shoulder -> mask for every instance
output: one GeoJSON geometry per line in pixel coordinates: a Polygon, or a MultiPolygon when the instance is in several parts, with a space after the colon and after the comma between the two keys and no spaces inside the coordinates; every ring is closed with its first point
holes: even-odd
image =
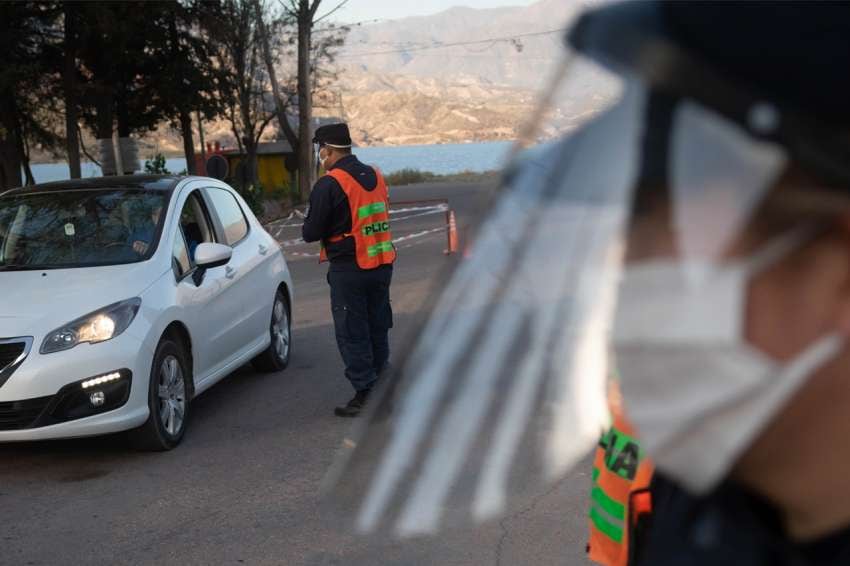
{"type": "Polygon", "coordinates": [[[360,161],[353,155],[352,158],[347,161],[340,167],[345,171],[361,185],[368,190],[372,190],[377,185],[378,171],[377,167],[366,164],[360,161]]]}
{"type": "Polygon", "coordinates": [[[331,195],[335,190],[340,190],[340,185],[334,177],[328,174],[325,174],[317,180],[312,190],[312,194],[319,196],[331,195]]]}

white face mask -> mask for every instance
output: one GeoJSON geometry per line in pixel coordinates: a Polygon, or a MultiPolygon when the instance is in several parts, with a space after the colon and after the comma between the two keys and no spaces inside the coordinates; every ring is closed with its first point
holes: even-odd
{"type": "Polygon", "coordinates": [[[627,415],[639,432],[642,445],[658,467],[695,494],[705,493],[723,479],[739,456],[810,375],[839,353],[845,340],[834,333],[820,338],[784,365],[746,344],[744,334],[747,283],[755,275],[809,240],[811,231],[795,231],[768,244],[762,251],[747,259],[721,265],[691,262],[687,267],[677,260],[653,260],[627,267],[621,284],[614,328],[614,344],[627,415]]]}

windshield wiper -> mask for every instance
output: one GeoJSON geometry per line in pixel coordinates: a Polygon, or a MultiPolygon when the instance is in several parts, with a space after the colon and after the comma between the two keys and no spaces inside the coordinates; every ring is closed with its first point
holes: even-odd
{"type": "Polygon", "coordinates": [[[44,267],[39,265],[19,264],[0,264],[0,271],[16,271],[35,270],[44,269],[44,267]]]}

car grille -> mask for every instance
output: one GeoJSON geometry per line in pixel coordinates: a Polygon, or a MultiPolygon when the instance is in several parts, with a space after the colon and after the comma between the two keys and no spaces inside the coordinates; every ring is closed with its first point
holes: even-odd
{"type": "Polygon", "coordinates": [[[26,347],[26,343],[22,341],[17,342],[0,342],[0,371],[17,360],[24,352],[26,347]]]}
{"type": "Polygon", "coordinates": [[[18,430],[32,427],[35,422],[47,406],[53,396],[43,397],[20,401],[6,402],[0,402],[0,431],[7,430],[18,430]]]}
{"type": "Polygon", "coordinates": [[[32,344],[32,337],[22,337],[20,338],[0,339],[0,386],[3,386],[12,374],[28,355],[32,344]]]}

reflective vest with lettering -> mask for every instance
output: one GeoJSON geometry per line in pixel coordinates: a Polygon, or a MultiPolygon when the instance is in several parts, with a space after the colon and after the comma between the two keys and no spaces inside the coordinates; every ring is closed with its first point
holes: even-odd
{"type": "Polygon", "coordinates": [[[330,170],[327,174],[334,178],[347,196],[351,211],[352,229],[350,233],[336,235],[326,239],[322,244],[320,261],[326,261],[325,244],[341,241],[348,237],[354,237],[357,263],[361,269],[372,269],[395,262],[396,254],[392,241],[389,220],[388,188],[380,171],[374,167],[377,178],[377,186],[371,191],[366,190],[351,175],[340,168],[330,170]]]}
{"type": "Polygon", "coordinates": [[[649,489],[654,467],[641,450],[632,427],[625,418],[621,395],[616,380],[610,380],[608,394],[612,420],[612,428],[603,435],[597,448],[594,460],[590,516],[590,539],[588,547],[589,557],[592,561],[610,566],[626,566],[632,563],[636,543],[633,539],[638,522],[652,511],[652,503],[649,489]]]}

